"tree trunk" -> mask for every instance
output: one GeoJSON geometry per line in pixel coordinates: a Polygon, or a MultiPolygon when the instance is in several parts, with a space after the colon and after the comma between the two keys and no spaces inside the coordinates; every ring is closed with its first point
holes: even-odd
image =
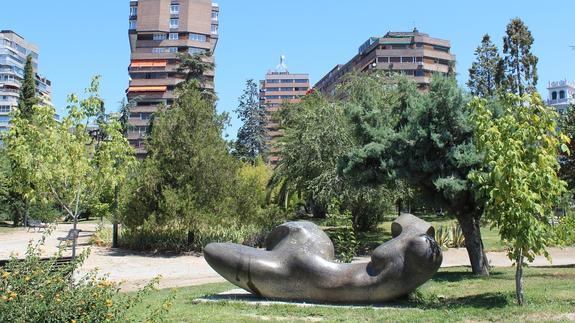
{"type": "Polygon", "coordinates": [[[194,244],[195,236],[192,230],[188,230],[187,238],[187,242],[188,246],[192,246],[193,242],[194,244]]]}
{"type": "Polygon", "coordinates": [[[76,259],[77,238],[76,234],[77,230],[78,214],[75,214],[73,217],[73,226],[72,237],[73,241],[72,248],[72,259],[76,259]]]}
{"type": "Polygon", "coordinates": [[[118,217],[119,201],[118,203],[119,197],[118,199],[119,191],[119,186],[117,185],[115,186],[114,195],[114,202],[113,206],[114,210],[113,215],[113,227],[112,244],[112,248],[118,248],[118,217]]]}
{"type": "Polygon", "coordinates": [[[515,278],[516,284],[516,295],[518,303],[518,305],[522,306],[524,305],[523,284],[523,277],[522,279],[523,271],[523,263],[524,259],[523,254],[521,249],[520,252],[517,258],[516,269],[516,274],[515,278]]]}
{"type": "Polygon", "coordinates": [[[24,221],[24,225],[27,229],[28,226],[29,218],[30,204],[29,199],[26,198],[25,207],[24,221]]]}
{"type": "Polygon", "coordinates": [[[471,264],[472,270],[475,275],[485,276],[489,276],[489,264],[485,252],[481,236],[479,219],[475,218],[470,214],[457,214],[457,218],[461,226],[465,239],[465,243],[471,264]]]}

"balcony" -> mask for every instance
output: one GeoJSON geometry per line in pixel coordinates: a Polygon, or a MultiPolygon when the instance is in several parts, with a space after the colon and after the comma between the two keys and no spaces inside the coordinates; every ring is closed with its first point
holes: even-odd
{"type": "Polygon", "coordinates": [[[547,100],[547,104],[550,105],[560,105],[574,103],[575,99],[571,98],[565,98],[563,99],[554,99],[556,100],[551,99],[547,100]]]}

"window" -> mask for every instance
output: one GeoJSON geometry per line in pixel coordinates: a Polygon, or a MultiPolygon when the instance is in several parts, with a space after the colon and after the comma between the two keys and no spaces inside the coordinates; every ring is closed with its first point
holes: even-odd
{"type": "Polygon", "coordinates": [[[214,34],[218,34],[218,25],[211,25],[211,33],[214,34]]]}
{"type": "Polygon", "coordinates": [[[279,82],[282,83],[293,83],[294,80],[290,79],[283,79],[279,82]]]}
{"type": "Polygon", "coordinates": [[[179,19],[170,19],[170,28],[179,28],[179,19]]]}
{"type": "Polygon", "coordinates": [[[402,62],[405,63],[412,63],[414,60],[414,58],[412,57],[402,57],[402,62]]]}
{"type": "Polygon", "coordinates": [[[177,33],[169,33],[169,39],[172,40],[178,40],[179,38],[179,34],[177,33]]]}
{"type": "Polygon", "coordinates": [[[416,62],[423,62],[423,57],[416,57],[416,62]]]}
{"type": "Polygon", "coordinates": [[[436,46],[438,45],[432,47],[434,48],[432,49],[444,52],[449,52],[449,47],[441,46],[436,46]]]}
{"type": "Polygon", "coordinates": [[[2,105],[4,106],[0,106],[0,112],[5,113],[9,113],[11,111],[11,107],[10,106],[2,105]]]}
{"type": "Polygon", "coordinates": [[[167,36],[165,33],[157,33],[153,35],[153,40],[159,41],[164,40],[168,37],[167,36]]]}
{"type": "Polygon", "coordinates": [[[401,44],[399,45],[392,45],[392,49],[406,49],[407,47],[407,45],[401,44]]]}
{"type": "Polygon", "coordinates": [[[559,99],[565,99],[565,91],[563,90],[562,89],[559,93],[559,99]]]}
{"type": "Polygon", "coordinates": [[[217,11],[212,11],[212,19],[213,21],[217,21],[218,20],[219,12],[217,11]]]}
{"type": "Polygon", "coordinates": [[[189,35],[189,39],[192,40],[200,42],[207,42],[207,36],[205,35],[193,33],[190,33],[189,35]]]}
{"type": "Polygon", "coordinates": [[[280,83],[280,80],[276,79],[271,79],[266,81],[268,83],[280,83]]]}
{"type": "Polygon", "coordinates": [[[308,83],[308,80],[306,79],[297,79],[296,78],[295,83],[308,83]]]}
{"type": "Polygon", "coordinates": [[[170,53],[177,53],[178,51],[178,47],[170,47],[166,50],[170,53]]]}
{"type": "Polygon", "coordinates": [[[293,88],[291,87],[284,87],[280,88],[280,91],[293,91],[293,88]]]}
{"type": "Polygon", "coordinates": [[[11,119],[11,117],[9,116],[0,116],[0,123],[8,123],[11,119]]]}
{"type": "Polygon", "coordinates": [[[557,100],[557,93],[558,92],[554,91],[552,93],[552,100],[557,100]]]}
{"type": "Polygon", "coordinates": [[[383,63],[387,63],[389,62],[389,58],[387,57],[378,57],[378,62],[383,63]]]}
{"type": "Polygon", "coordinates": [[[179,14],[180,7],[179,4],[172,4],[170,7],[170,13],[173,14],[179,14]]]}
{"type": "Polygon", "coordinates": [[[129,23],[129,29],[131,30],[135,30],[136,28],[136,20],[130,20],[129,23]]]}
{"type": "Polygon", "coordinates": [[[134,17],[137,16],[137,7],[135,6],[131,6],[130,9],[130,17],[134,17]]]}
{"type": "Polygon", "coordinates": [[[390,57],[390,62],[395,63],[400,63],[401,61],[401,57],[390,57]]]}
{"type": "Polygon", "coordinates": [[[424,77],[425,75],[425,71],[421,70],[416,70],[415,72],[415,76],[418,77],[424,77]]]}
{"type": "Polygon", "coordinates": [[[197,55],[204,54],[206,51],[206,49],[199,48],[195,47],[191,47],[188,49],[188,53],[192,55],[197,55]]]}

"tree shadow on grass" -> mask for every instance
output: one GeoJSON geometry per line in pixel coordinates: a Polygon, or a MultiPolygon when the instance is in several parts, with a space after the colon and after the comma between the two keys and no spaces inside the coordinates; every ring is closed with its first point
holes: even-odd
{"type": "Polygon", "coordinates": [[[498,272],[490,272],[490,276],[486,277],[478,276],[470,272],[457,272],[441,271],[434,275],[432,280],[439,283],[446,282],[457,282],[467,280],[475,280],[496,279],[503,278],[504,273],[498,272]]]}
{"type": "Polygon", "coordinates": [[[488,309],[503,308],[509,306],[509,299],[504,293],[483,293],[481,294],[471,295],[455,298],[439,299],[435,302],[428,304],[423,303],[419,306],[428,309],[443,309],[466,308],[473,308],[488,309]]]}

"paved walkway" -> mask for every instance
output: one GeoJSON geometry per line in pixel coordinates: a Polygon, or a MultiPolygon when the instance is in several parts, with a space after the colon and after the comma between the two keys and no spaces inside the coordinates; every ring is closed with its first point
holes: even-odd
{"type": "MultiPolygon", "coordinates": [[[[123,290],[133,290],[143,286],[154,277],[161,275],[162,279],[159,288],[166,288],[191,286],[224,281],[216,272],[212,270],[201,256],[187,255],[169,256],[130,252],[124,250],[93,247],[89,258],[80,270],[80,274],[96,269],[103,274],[108,274],[111,280],[123,283],[123,290]]],[[[23,229],[12,233],[0,234],[0,259],[7,259],[12,252],[17,252],[20,256],[24,255],[28,241],[32,240],[36,241],[42,237],[41,233],[27,232],[23,229]]],[[[556,266],[575,265],[575,248],[568,248],[564,249],[550,248],[550,253],[553,259],[553,263],[548,262],[544,257],[537,257],[532,266],[556,266]]],[[[465,249],[451,249],[444,252],[444,259],[442,267],[469,266],[468,254],[465,249]]],[[[56,238],[65,236],[72,225],[61,225],[46,239],[46,245],[43,249],[46,255],[51,255],[56,251],[59,242],[56,238]]],[[[96,230],[96,224],[80,224],[79,227],[82,231],[79,241],[80,251],[88,247],[89,236],[96,230]]],[[[497,267],[510,267],[512,263],[503,252],[490,252],[488,257],[492,266],[497,267]]],[[[356,261],[369,261],[368,257],[356,259],[356,261]]]]}

